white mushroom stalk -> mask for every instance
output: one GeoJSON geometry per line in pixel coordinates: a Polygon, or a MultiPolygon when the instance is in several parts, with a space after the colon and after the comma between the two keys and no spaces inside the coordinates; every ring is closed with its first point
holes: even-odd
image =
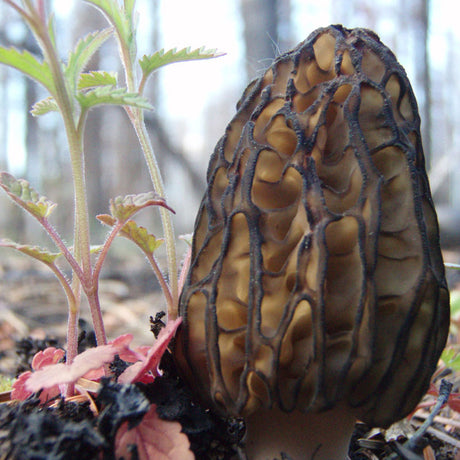
{"type": "Polygon", "coordinates": [[[283,452],[295,460],[309,458],[331,460],[345,458],[353,426],[357,418],[372,426],[386,427],[411,412],[427,389],[447,336],[449,321],[449,301],[439,243],[438,225],[425,170],[417,104],[407,76],[390,50],[371,31],[333,26],[317,30],[294,50],[278,57],[264,75],[250,84],[239,102],[237,112],[211,157],[207,177],[208,185],[195,225],[190,269],[179,304],[184,323],[179,333],[175,354],[180,370],[204,402],[222,414],[247,417],[247,448],[249,460],[272,459],[283,452]]]}
{"type": "Polygon", "coordinates": [[[330,410],[319,413],[302,413],[298,411],[287,413],[278,409],[262,410],[257,411],[248,417],[246,421],[247,432],[246,443],[246,452],[248,460],[272,460],[280,457],[280,453],[288,454],[290,459],[299,460],[343,460],[347,458],[350,441],[356,422],[356,418],[347,406],[339,404],[330,410]]]}

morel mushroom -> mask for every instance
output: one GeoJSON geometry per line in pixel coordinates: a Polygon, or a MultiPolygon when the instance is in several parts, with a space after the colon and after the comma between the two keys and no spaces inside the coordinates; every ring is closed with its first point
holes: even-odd
{"type": "Polygon", "coordinates": [[[249,460],[271,458],[283,451],[294,459],[344,459],[356,419],[373,426],[386,427],[410,413],[424,394],[446,340],[449,321],[448,293],[439,243],[438,225],[425,169],[417,104],[405,72],[390,50],[371,31],[333,26],[317,30],[294,50],[278,57],[264,75],[247,86],[235,115],[212,155],[207,175],[208,186],[199,211],[194,232],[191,267],[179,302],[183,323],[177,339],[176,360],[184,376],[207,404],[224,414],[247,417],[247,447],[249,460]]]}

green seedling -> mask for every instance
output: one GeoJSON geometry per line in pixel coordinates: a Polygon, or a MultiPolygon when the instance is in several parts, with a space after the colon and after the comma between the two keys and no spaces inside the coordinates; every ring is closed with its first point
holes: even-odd
{"type": "MultiPolygon", "coordinates": [[[[166,65],[177,62],[213,58],[221,55],[215,50],[203,48],[162,50],[137,58],[134,0],[86,0],[103,13],[108,22],[108,27],[89,34],[79,40],[63,62],[60,58],[55,39],[53,17],[45,14],[45,0],[15,2],[11,0],[2,0],[20,15],[29,28],[40,48],[42,56],[35,56],[27,51],[0,47],[0,63],[13,67],[45,88],[49,96],[33,104],[31,115],[40,116],[57,111],[62,118],[69,149],[75,203],[73,245],[67,246],[56,229],[50,224],[49,217],[57,205],[33,189],[27,181],[15,178],[6,172],[0,172],[0,186],[14,202],[35,218],[48,234],[56,247],[55,253],[33,245],[22,244],[4,239],[0,240],[0,246],[12,248],[28,255],[48,266],[56,276],[64,289],[68,302],[67,364],[71,365],[77,354],[77,328],[82,292],[87,297],[98,344],[104,346],[107,342],[98,294],[98,283],[101,270],[109,249],[116,236],[123,236],[134,242],[146,255],[162,288],[168,308],[169,317],[174,319],[179,292],[175,239],[170,207],[166,204],[163,182],[144,120],[144,111],[153,109],[152,105],[143,95],[146,84],[153,72],[166,65]],[[153,191],[147,193],[114,198],[110,204],[110,214],[98,216],[99,221],[111,228],[104,243],[95,247],[91,245],[88,210],[88,194],[85,186],[84,147],[84,130],[89,110],[99,105],[114,105],[123,107],[138,137],[152,182],[153,191]],[[94,54],[111,37],[115,37],[125,78],[120,79],[116,72],[98,71],[86,72],[86,65],[94,54]],[[163,230],[163,238],[156,238],[132,219],[139,211],[152,207],[159,207],[163,230]],[[154,256],[156,249],[165,243],[168,262],[167,276],[163,274],[154,256]],[[73,270],[70,281],[55,261],[63,257],[73,270]]],[[[73,391],[70,384],[68,394],[73,391]]]]}

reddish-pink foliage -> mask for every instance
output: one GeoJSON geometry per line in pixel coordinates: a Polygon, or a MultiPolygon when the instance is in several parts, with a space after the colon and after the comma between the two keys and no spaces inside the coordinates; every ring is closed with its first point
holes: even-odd
{"type": "Polygon", "coordinates": [[[110,344],[91,348],[78,355],[70,365],[63,363],[49,365],[42,367],[38,370],[30,375],[25,384],[26,389],[32,393],[43,389],[47,389],[57,385],[64,385],[74,383],[80,378],[84,376],[91,371],[99,369],[108,363],[112,362],[116,354],[119,354],[123,350],[128,348],[133,336],[127,334],[118,338],[110,344]]]}
{"type": "Polygon", "coordinates": [[[65,355],[65,351],[61,349],[57,349],[53,347],[50,347],[46,349],[35,354],[35,355],[32,361],[31,366],[33,370],[37,370],[42,368],[45,366],[55,364],[62,360],[65,355]]]}
{"type": "MultiPolygon", "coordinates": [[[[24,372],[13,384],[12,399],[25,399],[33,393],[42,390],[40,397],[43,403],[65,392],[68,384],[77,382],[80,377],[97,381],[104,373],[104,365],[112,361],[117,353],[123,360],[134,363],[123,372],[118,379],[119,383],[150,382],[161,373],[158,367],[162,356],[181,322],[180,318],[167,324],[151,347],[140,347],[134,350],[128,348],[133,338],[130,334],[123,335],[106,345],[89,349],[78,355],[70,366],[60,362],[64,356],[64,351],[50,348],[36,354],[32,363],[33,372],[24,372]]],[[[130,458],[130,446],[136,444],[139,460],[193,460],[194,456],[190,449],[190,444],[187,436],[181,432],[181,425],[177,422],[160,420],[156,412],[156,406],[152,405],[147,413],[136,427],[128,430],[128,422],[123,423],[117,433],[115,442],[116,450],[116,458],[130,458]]]]}
{"type": "Polygon", "coordinates": [[[142,360],[135,363],[129,367],[119,376],[118,381],[120,383],[132,383],[138,381],[142,381],[147,384],[146,379],[150,376],[152,381],[157,376],[161,374],[158,368],[161,358],[181,322],[181,318],[179,318],[174,321],[169,321],[165,328],[163,328],[154,344],[148,351],[142,360]]]}
{"type": "MultiPolygon", "coordinates": [[[[51,347],[37,353],[32,360],[31,366],[34,371],[37,371],[47,366],[55,365],[62,360],[65,354],[64,350],[51,347]]],[[[14,399],[24,400],[34,392],[27,388],[27,383],[33,374],[31,371],[27,371],[19,375],[19,376],[12,386],[11,398],[14,399]]],[[[59,385],[55,384],[45,388],[47,389],[40,394],[40,400],[44,403],[60,394],[60,390],[59,385]]]]}
{"type": "Polygon", "coordinates": [[[43,390],[40,396],[41,401],[44,402],[61,394],[65,394],[67,385],[76,383],[79,378],[83,377],[89,380],[98,381],[105,373],[104,366],[114,360],[115,355],[119,355],[121,359],[134,363],[123,372],[118,379],[119,383],[131,383],[140,381],[146,383],[152,382],[156,376],[160,375],[158,368],[159,362],[176,330],[181,322],[180,318],[174,321],[170,321],[160,333],[154,344],[150,347],[140,347],[135,350],[128,348],[133,338],[131,334],[124,334],[108,344],[89,349],[78,355],[70,365],[58,362],[64,357],[64,350],[49,348],[36,354],[32,362],[33,373],[29,371],[20,375],[14,384],[11,397],[15,399],[24,400],[33,393],[43,390]]]}
{"type": "Polygon", "coordinates": [[[190,449],[190,444],[186,435],[181,432],[181,425],[177,422],[165,421],[160,419],[156,412],[156,406],[152,405],[149,411],[144,417],[141,423],[137,426],[129,430],[128,427],[128,422],[124,422],[119,429],[116,435],[115,443],[116,453],[116,458],[130,458],[129,446],[134,444],[137,448],[138,454],[140,460],[193,460],[194,456],[190,449]]]}

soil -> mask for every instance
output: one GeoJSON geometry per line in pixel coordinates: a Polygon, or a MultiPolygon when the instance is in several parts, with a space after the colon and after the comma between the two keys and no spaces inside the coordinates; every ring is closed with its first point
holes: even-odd
{"type": "MultiPolygon", "coordinates": [[[[191,448],[198,460],[229,460],[239,458],[244,437],[244,421],[239,419],[222,419],[205,408],[201,407],[177,373],[170,355],[166,353],[161,365],[164,375],[148,385],[138,384],[124,388],[109,379],[103,382],[101,391],[96,400],[100,415],[96,418],[86,403],[56,401],[54,408],[43,408],[35,397],[16,404],[0,404],[0,458],[28,460],[81,458],[86,459],[114,459],[114,434],[124,420],[134,424],[144,415],[138,410],[155,402],[160,418],[180,422],[191,443],[191,448]]],[[[35,352],[48,346],[64,346],[66,319],[65,298],[53,276],[43,269],[23,258],[12,257],[0,261],[0,375],[12,377],[28,368],[35,352]]],[[[138,344],[149,344],[154,340],[151,328],[158,333],[161,315],[151,322],[150,318],[164,309],[161,293],[152,285],[149,271],[143,266],[125,264],[120,270],[105,275],[101,282],[100,294],[108,337],[114,337],[127,332],[133,333],[138,344]]],[[[423,420],[418,418],[396,424],[389,430],[372,429],[358,422],[349,451],[350,460],[381,459],[419,459],[460,460],[460,414],[449,409],[442,409],[443,421],[434,423],[421,439],[418,449],[408,452],[404,444],[423,420]],[[457,440],[457,448],[452,445],[452,439],[457,440]]],[[[81,349],[95,344],[86,311],[81,320],[81,349]]],[[[447,377],[458,392],[460,376],[450,373],[447,377]]],[[[130,459],[139,458],[134,448],[130,459]]],[[[281,452],[277,459],[289,460],[281,452]]]]}

